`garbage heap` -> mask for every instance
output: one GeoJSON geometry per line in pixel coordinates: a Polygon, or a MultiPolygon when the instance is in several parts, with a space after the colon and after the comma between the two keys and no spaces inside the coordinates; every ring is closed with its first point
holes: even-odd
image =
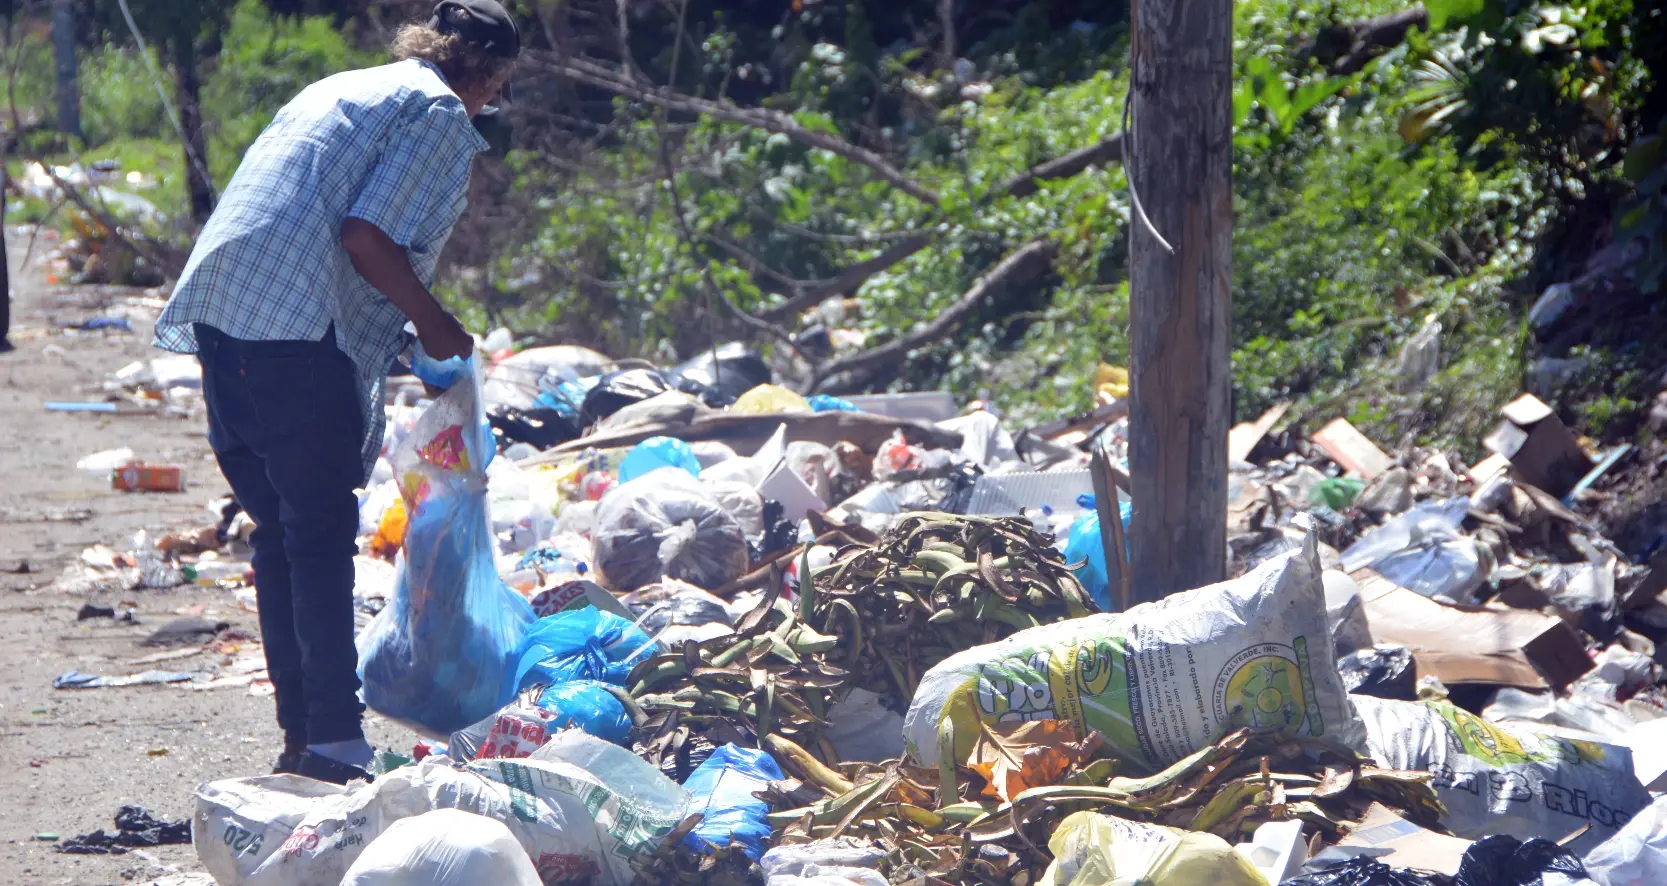
{"type": "Polygon", "coordinates": [[[285,775],[203,785],[192,832],[200,858],[219,883],[961,884],[1482,884],[1667,882],[1667,712],[1655,642],[1667,634],[1662,543],[1630,556],[1600,534],[1592,517],[1651,464],[1635,450],[1590,454],[1539,401],[1511,403],[1479,466],[1415,449],[1391,457],[1342,421],[1304,438],[1277,429],[1278,411],[1233,432],[1230,580],[1117,612],[1126,543],[1103,543],[1140,509],[1119,480],[1125,418],[1118,371],[1101,367],[1102,403],[1090,414],[1011,434],[995,415],[934,393],[807,399],[773,384],[767,365],[737,345],[666,372],[572,347],[515,351],[502,335],[485,343],[492,365],[417,366],[447,390],[431,402],[415,383],[393,394],[385,458],[362,501],[363,561],[393,560],[394,570],[361,569],[361,671],[367,705],[419,733],[410,754],[382,753],[375,782],[339,788],[285,775]]]}

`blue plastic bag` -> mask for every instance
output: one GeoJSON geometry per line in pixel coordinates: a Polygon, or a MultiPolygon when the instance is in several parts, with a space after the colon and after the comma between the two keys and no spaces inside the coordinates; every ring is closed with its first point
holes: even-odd
{"type": "Polygon", "coordinates": [[[511,655],[512,669],[506,675],[499,694],[499,706],[508,702],[520,691],[534,684],[557,686],[576,680],[596,680],[622,686],[634,666],[654,655],[658,647],[644,632],[622,617],[588,607],[561,612],[539,619],[528,628],[520,644],[511,655]]]}
{"type": "Polygon", "coordinates": [[[785,777],[776,761],[766,751],[741,748],[731,742],[716,749],[710,757],[693,771],[683,785],[692,795],[687,814],[702,813],[704,818],[682,841],[683,846],[697,852],[706,853],[734,844],[752,861],[758,860],[772,831],[767,819],[769,805],[752,794],[785,777]]]}
{"type": "MultiPolygon", "coordinates": [[[[1085,494],[1078,497],[1078,504],[1087,510],[1076,518],[1069,531],[1064,556],[1067,563],[1081,563],[1073,571],[1102,612],[1116,611],[1110,595],[1108,570],[1101,538],[1095,495],[1085,494]]],[[[1125,533],[1125,549],[1127,550],[1127,533],[1131,517],[1130,502],[1119,500],[1119,510],[1125,533]]]]}
{"type": "Polygon", "coordinates": [[[825,394],[813,394],[806,399],[813,411],[818,413],[832,411],[861,412],[859,408],[848,400],[825,394]]]}
{"type": "Polygon", "coordinates": [[[632,448],[621,461],[617,474],[620,483],[628,482],[660,468],[669,466],[681,468],[697,478],[700,473],[700,465],[689,444],[679,439],[661,436],[646,439],[632,448]]]}
{"type": "Polygon", "coordinates": [[[537,706],[555,714],[552,724],[565,728],[577,727],[594,736],[623,745],[628,739],[632,724],[620,699],[604,687],[608,684],[591,680],[576,680],[543,690],[536,701],[537,706]]]}
{"type": "Polygon", "coordinates": [[[479,365],[470,359],[465,373],[419,417],[389,458],[409,517],[393,598],[359,642],[359,670],[365,702],[371,708],[425,735],[442,738],[494,712],[503,703],[499,696],[505,673],[533,615],[529,603],[500,580],[494,560],[496,545],[487,506],[485,466],[496,448],[481,405],[479,365]]]}

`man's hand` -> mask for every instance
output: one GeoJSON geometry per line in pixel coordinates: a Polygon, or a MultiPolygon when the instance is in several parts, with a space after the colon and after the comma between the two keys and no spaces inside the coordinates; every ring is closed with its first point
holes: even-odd
{"type": "Polygon", "coordinates": [[[472,352],[475,342],[453,315],[441,309],[418,326],[418,336],[425,354],[437,360],[444,360],[456,356],[468,357],[472,352]]]}

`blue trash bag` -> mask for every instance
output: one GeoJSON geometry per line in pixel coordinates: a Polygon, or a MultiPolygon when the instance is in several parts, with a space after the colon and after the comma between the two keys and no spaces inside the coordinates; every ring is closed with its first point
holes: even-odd
{"type": "Polygon", "coordinates": [[[622,703],[602,682],[590,680],[577,680],[547,688],[536,699],[536,705],[555,714],[552,724],[564,728],[577,727],[589,734],[622,745],[626,744],[632,724],[622,703]]]}
{"type": "Polygon", "coordinates": [[[661,436],[646,439],[632,448],[621,461],[617,473],[619,482],[624,483],[647,474],[657,469],[668,466],[682,468],[692,476],[699,477],[700,465],[689,444],[679,439],[661,436]]]}
{"type": "Polygon", "coordinates": [[[703,854],[736,844],[750,861],[758,860],[772,831],[766,817],[770,810],[768,803],[753,796],[754,792],[762,790],[772,781],[780,781],[785,777],[776,761],[765,751],[741,748],[731,743],[718,748],[690,774],[683,786],[692,795],[687,814],[702,813],[704,819],[681,841],[684,847],[703,854]]]}
{"type": "MultiPolygon", "coordinates": [[[[1116,612],[1110,593],[1108,571],[1101,539],[1099,520],[1095,498],[1091,493],[1078,496],[1078,504],[1087,510],[1076,518],[1069,531],[1064,556],[1067,563],[1081,563],[1073,571],[1102,612],[1116,612]]],[[[1125,534],[1125,548],[1127,549],[1127,533],[1131,517],[1130,502],[1119,500],[1119,508],[1125,534]]]]}
{"type": "Polygon", "coordinates": [[[520,644],[511,655],[512,668],[506,673],[498,695],[500,706],[509,702],[517,693],[534,684],[557,686],[576,680],[596,680],[622,686],[633,668],[656,653],[658,647],[648,636],[625,618],[587,606],[579,609],[564,611],[539,619],[528,628],[520,644]]]}
{"type": "Polygon", "coordinates": [[[818,413],[832,411],[860,412],[861,410],[854,404],[844,399],[825,394],[813,394],[806,399],[813,411],[818,413]]]}
{"type": "Polygon", "coordinates": [[[392,599],[359,642],[359,671],[365,703],[372,709],[427,736],[442,738],[494,712],[503,703],[499,697],[504,677],[533,613],[526,600],[500,580],[494,559],[496,547],[488,511],[485,465],[496,448],[481,405],[479,364],[470,359],[467,371],[418,418],[411,431],[389,456],[409,519],[392,599]]]}

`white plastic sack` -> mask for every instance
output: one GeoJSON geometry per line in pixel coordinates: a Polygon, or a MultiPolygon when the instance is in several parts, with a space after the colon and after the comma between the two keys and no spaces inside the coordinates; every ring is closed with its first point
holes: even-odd
{"type": "Polygon", "coordinates": [[[1632,770],[1631,752],[1625,747],[1561,738],[1532,731],[1519,725],[1490,723],[1447,702],[1409,702],[1356,695],[1350,697],[1366,726],[1368,754],[1383,766],[1394,769],[1427,770],[1436,775],[1432,784],[1450,813],[1442,822],[1457,836],[1472,840],[1503,832],[1524,840],[1535,836],[1557,841],[1586,824],[1592,828],[1569,846],[1576,852],[1591,848],[1614,834],[1651,801],[1632,770]]]}
{"type": "Polygon", "coordinates": [[[374,782],[344,789],[291,775],[213,782],[199,789],[192,838],[200,861],[221,886],[302,886],[340,882],[362,851],[395,822],[437,809],[457,808],[496,820],[508,827],[546,884],[591,877],[598,886],[626,886],[632,879],[631,861],[657,847],[661,838],[681,819],[688,804],[687,793],[627,751],[571,729],[529,758],[456,764],[444,757],[430,758],[383,775],[374,782]]]}
{"type": "Polygon", "coordinates": [[[1583,860],[1589,875],[1603,886],[1658,886],[1667,882],[1667,796],[1658,796],[1651,805],[1632,819],[1620,831],[1587,854],[1583,860]]]}
{"type": "Polygon", "coordinates": [[[1243,577],[1130,608],[1125,613],[1093,615],[1025,630],[1002,641],[959,652],[927,671],[905,717],[905,739],[910,755],[927,766],[936,765],[942,745],[964,761],[980,729],[977,722],[1014,724],[1029,720],[1071,720],[1081,732],[1100,730],[1118,758],[1154,771],[1212,743],[1228,731],[1243,726],[1278,729],[1282,734],[1322,737],[1357,748],[1363,737],[1335,665],[1316,541],[1310,535],[1302,550],[1275,557],[1243,577]]]}
{"type": "Polygon", "coordinates": [[[846,837],[811,841],[807,843],[778,846],[767,850],[759,861],[767,886],[883,886],[887,880],[876,871],[886,854],[884,850],[855,838],[846,837]]]}
{"type": "Polygon", "coordinates": [[[530,859],[504,823],[457,809],[441,809],[396,822],[371,843],[346,872],[341,886],[517,886],[540,886],[541,881],[530,859]]]}
{"type": "Polygon", "coordinates": [[[734,518],[748,536],[760,535],[764,532],[762,499],[753,485],[739,481],[709,481],[702,477],[702,483],[721,506],[734,518]]]}

